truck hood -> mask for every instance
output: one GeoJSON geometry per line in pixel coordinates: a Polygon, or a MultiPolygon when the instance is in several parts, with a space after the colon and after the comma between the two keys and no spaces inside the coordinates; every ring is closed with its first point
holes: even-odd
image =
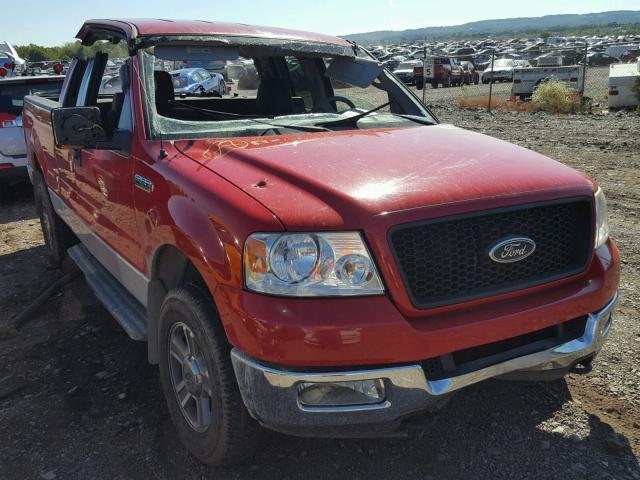
{"type": "Polygon", "coordinates": [[[489,198],[522,196],[545,192],[568,196],[592,191],[593,184],[581,174],[566,166],[537,153],[494,138],[446,125],[404,128],[346,131],[229,139],[178,141],[175,145],[189,157],[225,178],[270,209],[288,229],[331,228],[361,228],[374,216],[416,208],[489,198]]]}

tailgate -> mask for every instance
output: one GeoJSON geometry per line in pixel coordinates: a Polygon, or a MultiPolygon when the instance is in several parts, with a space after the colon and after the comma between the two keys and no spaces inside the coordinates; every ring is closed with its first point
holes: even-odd
{"type": "Polygon", "coordinates": [[[7,157],[24,157],[26,154],[26,150],[22,127],[20,116],[4,114],[0,114],[0,156],[7,157]]]}

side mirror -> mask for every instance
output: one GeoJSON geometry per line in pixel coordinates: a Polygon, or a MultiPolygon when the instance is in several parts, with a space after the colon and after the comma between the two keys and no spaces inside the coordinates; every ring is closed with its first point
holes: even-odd
{"type": "Polygon", "coordinates": [[[59,148],[63,147],[80,148],[100,148],[100,144],[109,142],[109,136],[102,124],[100,108],[96,107],[66,107],[53,109],[51,113],[55,146],[59,148]]]}

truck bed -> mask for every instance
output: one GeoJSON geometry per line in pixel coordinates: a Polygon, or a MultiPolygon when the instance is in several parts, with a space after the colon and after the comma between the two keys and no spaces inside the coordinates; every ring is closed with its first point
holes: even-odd
{"type": "Polygon", "coordinates": [[[566,83],[572,88],[579,90],[582,84],[583,78],[583,66],[579,65],[573,65],[569,66],[543,67],[514,68],[512,91],[512,95],[518,96],[522,99],[532,95],[536,87],[542,82],[548,79],[554,78],[566,83]]]}

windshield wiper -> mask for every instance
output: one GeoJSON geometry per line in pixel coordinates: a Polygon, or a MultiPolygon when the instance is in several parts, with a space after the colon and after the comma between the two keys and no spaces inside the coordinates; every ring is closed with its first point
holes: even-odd
{"type": "Polygon", "coordinates": [[[308,132],[331,131],[329,128],[326,128],[319,125],[292,125],[275,123],[258,119],[248,115],[236,114],[228,112],[225,112],[197,107],[181,102],[173,101],[173,103],[189,109],[207,114],[216,117],[220,117],[230,119],[246,120],[265,125],[274,128],[285,128],[308,132]]]}
{"type": "Polygon", "coordinates": [[[423,125],[436,125],[436,123],[427,119],[423,117],[407,114],[391,113],[391,115],[403,118],[423,125]]]}
{"type": "Polygon", "coordinates": [[[359,114],[336,120],[325,122],[317,123],[313,125],[325,127],[346,126],[350,126],[357,127],[357,122],[361,119],[365,117],[370,114],[380,110],[388,106],[393,102],[389,101],[370,110],[363,112],[359,114]]]}

